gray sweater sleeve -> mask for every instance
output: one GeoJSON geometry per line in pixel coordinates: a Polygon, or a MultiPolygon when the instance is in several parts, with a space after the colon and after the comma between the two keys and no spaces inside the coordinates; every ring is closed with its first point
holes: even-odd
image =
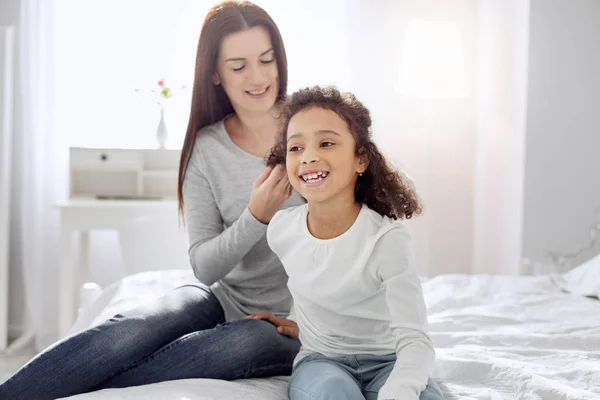
{"type": "Polygon", "coordinates": [[[197,279],[206,285],[209,286],[226,276],[266,233],[267,226],[256,220],[247,207],[236,221],[225,230],[222,217],[216,203],[210,183],[192,157],[186,172],[183,188],[183,194],[185,209],[185,216],[190,245],[189,253],[191,266],[197,279]]]}

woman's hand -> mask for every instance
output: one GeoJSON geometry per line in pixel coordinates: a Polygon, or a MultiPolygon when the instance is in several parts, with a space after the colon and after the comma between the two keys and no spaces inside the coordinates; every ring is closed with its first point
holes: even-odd
{"type": "Polygon", "coordinates": [[[259,312],[250,315],[246,318],[266,320],[273,324],[277,329],[278,332],[287,336],[294,339],[298,339],[299,335],[299,329],[297,324],[293,321],[286,319],[277,317],[270,313],[266,312],[259,312]]]}
{"type": "Polygon", "coordinates": [[[252,192],[250,196],[249,207],[250,212],[257,220],[264,224],[268,224],[275,213],[280,210],[283,205],[290,197],[292,193],[292,188],[289,182],[284,165],[279,165],[274,168],[268,167],[260,174],[253,184],[252,192]]]}

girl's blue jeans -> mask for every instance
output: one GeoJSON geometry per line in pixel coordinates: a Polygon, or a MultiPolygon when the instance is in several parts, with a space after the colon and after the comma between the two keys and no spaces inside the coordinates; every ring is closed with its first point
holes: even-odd
{"type": "MultiPolygon", "coordinates": [[[[379,391],[386,381],[392,370],[396,360],[396,354],[382,356],[366,355],[354,355],[334,357],[328,357],[318,353],[312,353],[303,359],[294,367],[288,390],[290,400],[377,400],[379,391]]],[[[421,392],[419,400],[443,400],[443,395],[438,385],[433,379],[429,378],[426,388],[421,392]]]]}

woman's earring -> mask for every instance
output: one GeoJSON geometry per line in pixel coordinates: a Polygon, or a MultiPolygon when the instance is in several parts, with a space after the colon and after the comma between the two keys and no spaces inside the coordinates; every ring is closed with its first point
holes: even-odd
{"type": "Polygon", "coordinates": [[[362,177],[363,173],[359,173],[359,177],[362,177]]]}

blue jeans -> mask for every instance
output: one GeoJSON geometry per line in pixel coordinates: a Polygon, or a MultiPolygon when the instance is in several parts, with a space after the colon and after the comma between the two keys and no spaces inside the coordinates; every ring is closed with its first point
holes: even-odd
{"type": "Polygon", "coordinates": [[[7,381],[0,385],[0,399],[23,400],[47,400],[108,388],[121,388],[178,379],[203,378],[230,380],[242,378],[290,375],[293,361],[299,350],[300,342],[278,333],[271,323],[260,320],[244,319],[226,323],[223,310],[218,300],[206,286],[199,284],[180,287],[156,301],[116,316],[97,326],[73,335],[54,344],[32,360],[7,381]]]}
{"type": "MultiPolygon", "coordinates": [[[[328,357],[318,353],[312,353],[304,358],[294,367],[288,388],[289,400],[377,400],[378,392],[385,383],[393,368],[396,360],[396,354],[382,356],[366,355],[356,355],[333,357],[328,357]]],[[[429,378],[426,388],[420,395],[420,400],[443,400],[443,395],[440,388],[434,380],[429,378]]]]}

